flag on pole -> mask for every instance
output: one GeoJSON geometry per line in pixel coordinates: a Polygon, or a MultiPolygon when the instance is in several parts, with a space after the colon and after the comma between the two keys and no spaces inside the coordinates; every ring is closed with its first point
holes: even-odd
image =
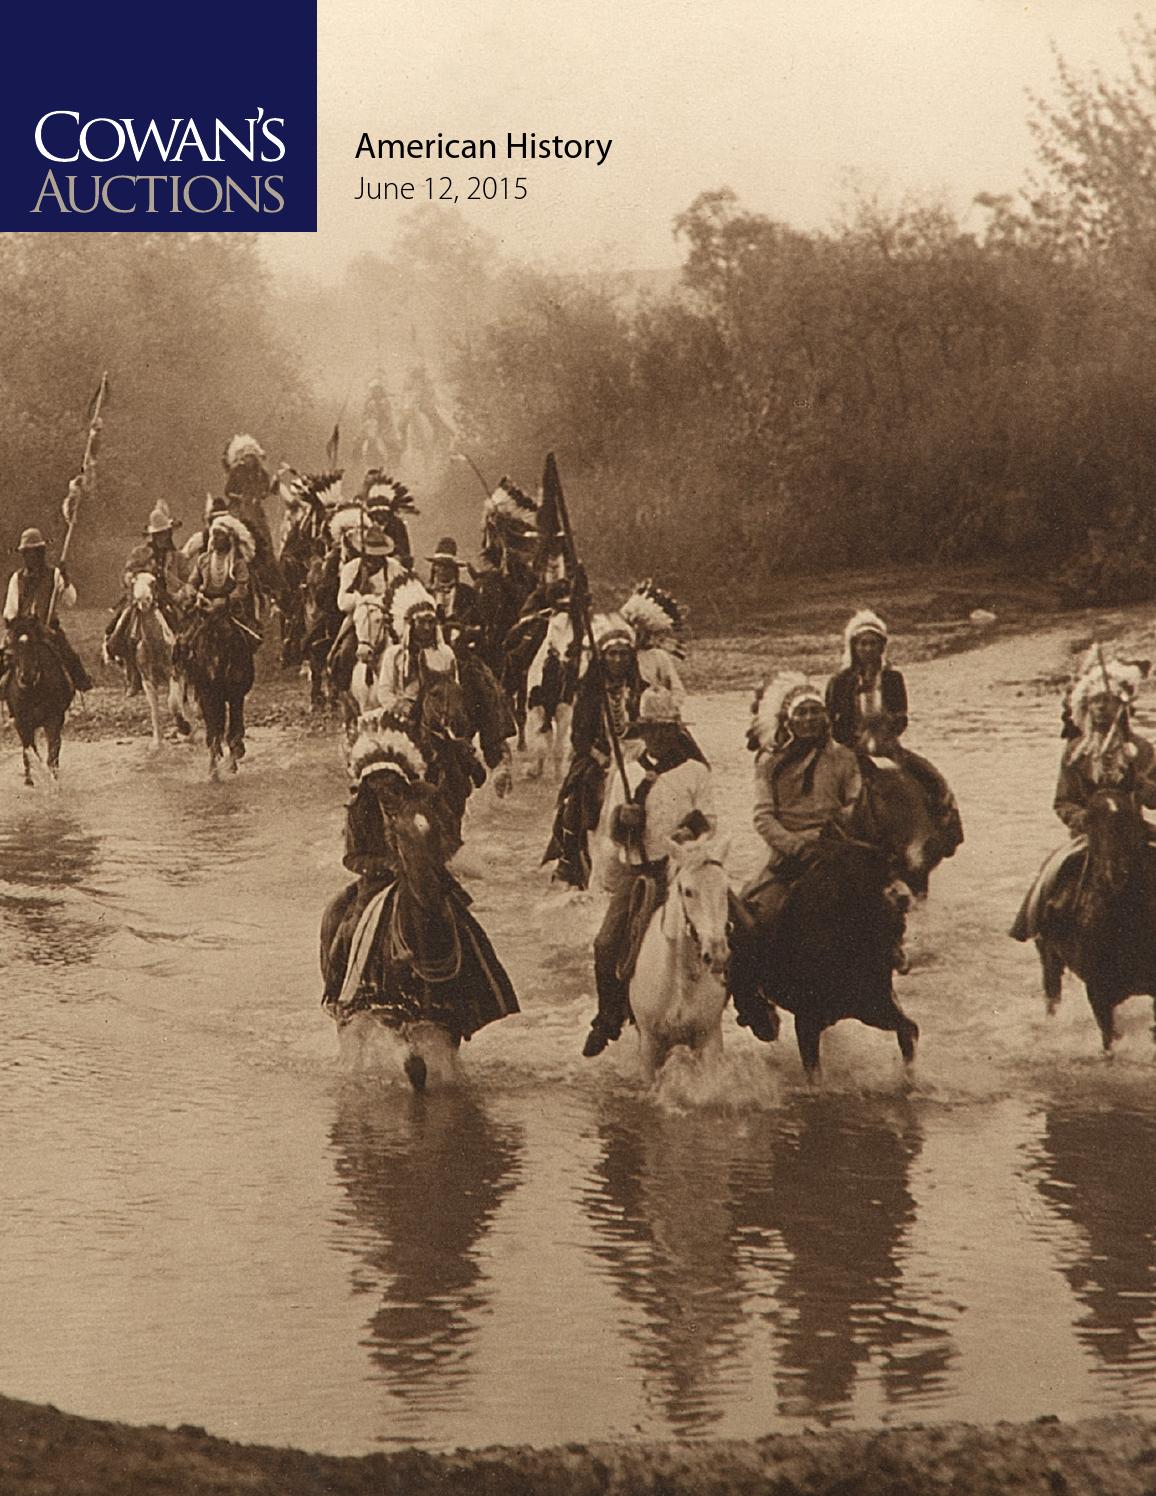
{"type": "Polygon", "coordinates": [[[340,435],[339,422],[334,425],[332,433],[326,445],[326,460],[331,469],[337,468],[338,463],[339,443],[340,435]]]}

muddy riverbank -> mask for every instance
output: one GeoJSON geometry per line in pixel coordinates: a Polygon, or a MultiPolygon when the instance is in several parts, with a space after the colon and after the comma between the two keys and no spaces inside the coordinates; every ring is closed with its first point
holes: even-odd
{"type": "Polygon", "coordinates": [[[1066,1493],[1148,1496],[1156,1489],[1156,1425],[1121,1416],[1066,1424],[1051,1420],[978,1428],[966,1425],[676,1444],[577,1444],[555,1449],[501,1448],[436,1455],[416,1451],[348,1458],[230,1443],[190,1428],[170,1430],[91,1421],[9,1399],[0,1399],[0,1488],[9,1496],[209,1496],[244,1492],[249,1496],[506,1496],[750,1496],[928,1496],[936,1491],[956,1496],[1062,1496],[1066,1493]]]}

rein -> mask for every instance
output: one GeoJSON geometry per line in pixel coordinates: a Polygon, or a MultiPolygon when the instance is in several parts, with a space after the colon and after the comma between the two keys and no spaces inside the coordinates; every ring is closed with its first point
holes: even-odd
{"type": "MultiPolygon", "coordinates": [[[[682,917],[684,934],[691,940],[702,955],[702,943],[696,926],[687,908],[685,893],[682,884],[681,877],[677,877],[674,881],[674,887],[679,899],[680,912],[682,917]]],[[[719,858],[705,858],[696,866],[701,867],[716,866],[723,869],[723,864],[719,858]]],[[[672,940],[676,936],[667,937],[672,940]]]]}

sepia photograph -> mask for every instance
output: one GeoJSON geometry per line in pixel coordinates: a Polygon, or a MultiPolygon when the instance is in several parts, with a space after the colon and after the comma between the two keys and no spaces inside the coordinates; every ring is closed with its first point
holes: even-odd
{"type": "Polygon", "coordinates": [[[190,76],[134,0],[25,55],[32,105],[0,109],[10,166],[0,237],[0,934],[5,1333],[0,1338],[0,1493],[510,1494],[1135,1492],[1156,1485],[1156,979],[1156,23],[1131,0],[743,0],[530,5],[524,0],[316,0],[207,9],[190,76]],[[142,91],[103,71],[102,50],[135,49],[142,91]]]}

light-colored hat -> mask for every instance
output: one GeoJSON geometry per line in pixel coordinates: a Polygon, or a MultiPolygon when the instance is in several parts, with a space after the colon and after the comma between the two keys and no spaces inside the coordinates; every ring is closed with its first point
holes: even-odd
{"type": "Polygon", "coordinates": [[[660,685],[648,687],[641,695],[637,718],[629,724],[622,735],[625,739],[644,736],[647,728],[668,725],[686,726],[677,700],[669,689],[660,685]]]}
{"type": "Polygon", "coordinates": [[[39,528],[31,527],[24,530],[20,538],[17,550],[21,551],[31,549],[46,548],[46,541],[39,528]]]}
{"type": "Polygon", "coordinates": [[[144,533],[149,535],[164,533],[176,527],[180,522],[173,519],[166,504],[162,499],[154,508],[150,514],[148,523],[144,533]]]}
{"type": "Polygon", "coordinates": [[[595,615],[592,621],[592,629],[595,643],[599,650],[603,650],[614,645],[625,645],[632,649],[635,645],[635,634],[629,623],[618,613],[595,615]]]}

